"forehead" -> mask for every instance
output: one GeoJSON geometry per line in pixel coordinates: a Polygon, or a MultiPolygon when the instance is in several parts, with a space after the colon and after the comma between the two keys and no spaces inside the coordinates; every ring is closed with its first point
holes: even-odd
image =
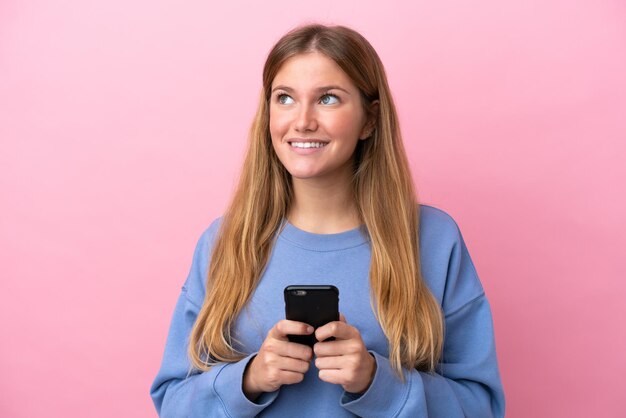
{"type": "Polygon", "coordinates": [[[288,59],[282,64],[273,81],[272,86],[283,85],[298,89],[305,89],[325,85],[338,85],[347,89],[357,90],[351,79],[339,66],[336,62],[324,54],[317,52],[310,52],[312,53],[298,54],[288,59]]]}

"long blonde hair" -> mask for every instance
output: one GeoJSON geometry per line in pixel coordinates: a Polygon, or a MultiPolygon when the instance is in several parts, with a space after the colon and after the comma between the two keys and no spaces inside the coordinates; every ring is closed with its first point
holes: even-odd
{"type": "Polygon", "coordinates": [[[230,332],[235,320],[252,295],[267,263],[276,236],[290,207],[293,197],[291,178],[273,150],[269,129],[269,104],[272,81],[284,62],[295,55],[313,51],[322,53],[334,60],[359,88],[365,112],[376,119],[375,129],[370,137],[358,143],[355,153],[353,183],[353,190],[360,217],[369,232],[371,244],[370,284],[373,310],[389,342],[389,358],[398,375],[402,377],[401,367],[431,372],[439,361],[443,340],[443,319],[439,305],[425,284],[420,270],[419,227],[419,208],[393,102],[382,63],[370,43],[354,30],[341,26],[327,26],[315,24],[294,29],[281,38],[269,53],[263,72],[263,89],[255,118],[250,130],[249,145],[238,186],[229,207],[223,216],[219,232],[212,251],[205,299],[191,333],[189,351],[192,366],[200,370],[207,370],[217,362],[235,362],[245,356],[234,349],[230,332]],[[372,116],[372,102],[379,100],[378,113],[372,116]]]}

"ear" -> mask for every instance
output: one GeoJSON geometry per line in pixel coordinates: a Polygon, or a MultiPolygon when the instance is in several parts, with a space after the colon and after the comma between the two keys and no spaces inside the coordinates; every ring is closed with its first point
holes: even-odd
{"type": "Polygon", "coordinates": [[[359,140],[364,140],[370,137],[375,129],[377,123],[379,107],[379,100],[376,100],[371,103],[368,113],[368,118],[359,136],[359,140]]]}

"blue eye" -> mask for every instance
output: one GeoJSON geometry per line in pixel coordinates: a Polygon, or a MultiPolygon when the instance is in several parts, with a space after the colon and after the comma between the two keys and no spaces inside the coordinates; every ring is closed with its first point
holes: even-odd
{"type": "Polygon", "coordinates": [[[332,94],[324,94],[320,100],[321,103],[325,105],[330,105],[339,103],[339,101],[338,97],[332,94]]]}
{"type": "Polygon", "coordinates": [[[293,103],[293,99],[289,96],[286,94],[278,94],[277,97],[278,103],[283,104],[289,104],[293,103]]]}

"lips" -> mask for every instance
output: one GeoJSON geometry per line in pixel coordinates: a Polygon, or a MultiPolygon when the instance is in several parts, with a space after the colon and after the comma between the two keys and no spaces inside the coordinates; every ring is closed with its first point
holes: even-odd
{"type": "Polygon", "coordinates": [[[311,140],[301,140],[292,140],[288,142],[290,149],[295,153],[301,155],[306,155],[315,154],[322,151],[326,147],[328,143],[327,141],[311,140]]]}

